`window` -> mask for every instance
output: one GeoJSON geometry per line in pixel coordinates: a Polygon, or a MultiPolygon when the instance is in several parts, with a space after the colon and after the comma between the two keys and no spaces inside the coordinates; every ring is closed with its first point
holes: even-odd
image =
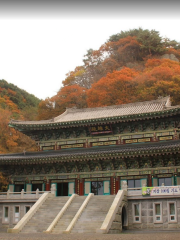
{"type": "Polygon", "coordinates": [[[134,203],[133,206],[133,222],[136,223],[140,223],[141,221],[141,204],[139,203],[134,203]]]}
{"type": "Polygon", "coordinates": [[[157,223],[161,223],[162,221],[162,203],[154,203],[154,222],[157,223]]]}
{"type": "Polygon", "coordinates": [[[176,215],[177,217],[176,212],[176,202],[168,202],[168,214],[169,222],[176,222],[177,220],[176,215]]]}
{"type": "Polygon", "coordinates": [[[3,217],[2,222],[5,223],[9,223],[9,207],[8,206],[4,206],[3,209],[3,217]]]}
{"type": "Polygon", "coordinates": [[[14,209],[14,223],[17,223],[19,220],[20,215],[19,206],[15,206],[14,209]]]}
{"type": "Polygon", "coordinates": [[[25,214],[29,211],[31,207],[29,206],[25,206],[25,214]]]}
{"type": "Polygon", "coordinates": [[[141,186],[141,180],[139,179],[133,179],[131,180],[127,180],[128,189],[129,188],[140,188],[141,186]]]}
{"type": "Polygon", "coordinates": [[[162,182],[164,185],[165,186],[172,186],[172,181],[171,177],[167,178],[159,178],[158,181],[158,186],[162,186],[162,182]]]}

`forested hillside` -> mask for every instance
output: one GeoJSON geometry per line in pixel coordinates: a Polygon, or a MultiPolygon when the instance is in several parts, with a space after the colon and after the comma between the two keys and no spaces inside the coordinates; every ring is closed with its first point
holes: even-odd
{"type": "Polygon", "coordinates": [[[8,127],[8,123],[12,117],[14,119],[31,120],[35,120],[37,117],[37,110],[40,99],[31,94],[30,94],[14,85],[9,83],[4,80],[0,80],[0,153],[15,152],[26,150],[35,150],[36,148],[34,141],[33,141],[26,136],[18,132],[13,129],[8,127]]]}
{"type": "Polygon", "coordinates": [[[90,49],[84,57],[82,66],[78,66],[72,71],[68,73],[66,78],[63,82],[63,86],[56,95],[43,101],[39,104],[38,115],[38,119],[46,119],[54,117],[65,111],[67,107],[73,107],[75,106],[79,108],[104,106],[156,99],[160,96],[171,95],[172,104],[180,104],[180,44],[174,40],[160,37],[159,32],[152,30],[150,31],[139,28],[116,34],[112,36],[97,50],[90,49]]]}
{"type": "Polygon", "coordinates": [[[84,57],[82,66],[77,66],[73,71],[69,72],[63,82],[63,86],[55,96],[41,101],[32,95],[20,89],[12,84],[8,84],[5,80],[0,80],[0,153],[22,151],[26,149],[27,151],[36,149],[34,142],[22,134],[8,127],[8,123],[11,118],[29,120],[35,120],[48,119],[57,116],[65,111],[67,106],[68,108],[76,106],[78,108],[106,106],[110,105],[157,99],[160,96],[171,95],[172,104],[176,105],[180,103],[180,43],[166,38],[162,38],[158,32],[154,30],[144,30],[140,28],[118,33],[109,37],[108,41],[103,44],[98,50],[89,49],[84,57]]]}

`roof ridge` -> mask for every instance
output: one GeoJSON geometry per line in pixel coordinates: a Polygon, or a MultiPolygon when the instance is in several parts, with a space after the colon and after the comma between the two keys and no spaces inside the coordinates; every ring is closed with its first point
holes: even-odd
{"type": "Polygon", "coordinates": [[[164,107],[168,102],[170,105],[170,96],[165,96],[167,97],[160,97],[157,99],[153,100],[145,101],[130,103],[115,105],[105,106],[101,107],[87,108],[74,108],[76,107],[71,108],[67,108],[65,112],[59,116],[62,116],[64,113],[83,112],[91,110],[91,111],[107,109],[118,108],[132,107],[133,106],[146,105],[150,103],[164,103],[164,107]]]}

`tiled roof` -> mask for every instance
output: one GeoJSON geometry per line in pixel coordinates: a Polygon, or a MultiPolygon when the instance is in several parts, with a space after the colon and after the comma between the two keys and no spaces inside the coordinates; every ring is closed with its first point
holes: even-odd
{"type": "Polygon", "coordinates": [[[24,153],[8,154],[0,155],[0,164],[11,161],[11,163],[16,160],[25,162],[26,160],[30,163],[35,163],[36,159],[39,163],[43,160],[50,162],[55,160],[59,161],[76,161],[81,159],[85,160],[90,159],[102,158],[106,156],[116,157],[137,156],[142,155],[144,156],[149,155],[169,153],[173,152],[174,153],[180,151],[180,141],[176,139],[176,141],[156,143],[146,143],[142,144],[125,146],[126,145],[111,146],[92,148],[72,150],[66,150],[38,152],[27,152],[24,156],[24,153]]]}
{"type": "Polygon", "coordinates": [[[141,114],[145,113],[158,112],[177,107],[171,107],[170,97],[169,96],[162,98],[158,98],[157,100],[141,102],[132,103],[128,104],[116,105],[105,107],[89,108],[79,109],[75,108],[71,108],[67,109],[64,113],[53,119],[48,120],[36,121],[21,121],[11,120],[10,124],[24,124],[28,125],[29,124],[33,125],[34,124],[40,124],[57,123],[70,122],[79,121],[93,119],[99,119],[109,117],[127,116],[128,115],[141,114]]]}

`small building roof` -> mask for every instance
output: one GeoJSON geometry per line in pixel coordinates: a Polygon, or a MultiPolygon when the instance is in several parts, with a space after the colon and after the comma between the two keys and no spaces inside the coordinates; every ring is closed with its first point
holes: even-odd
{"type": "Polygon", "coordinates": [[[34,125],[41,124],[43,125],[55,123],[67,123],[79,121],[83,121],[100,119],[117,117],[128,116],[139,114],[142,114],[154,112],[160,112],[169,109],[178,107],[179,106],[172,107],[171,105],[170,98],[168,95],[167,97],[159,98],[156,100],[141,102],[132,103],[119,105],[107,106],[107,107],[85,108],[81,109],[73,108],[69,108],[62,114],[52,119],[47,120],[35,121],[25,121],[11,120],[10,125],[10,126],[14,124],[17,125],[23,125],[21,124],[30,125],[34,125]]]}

